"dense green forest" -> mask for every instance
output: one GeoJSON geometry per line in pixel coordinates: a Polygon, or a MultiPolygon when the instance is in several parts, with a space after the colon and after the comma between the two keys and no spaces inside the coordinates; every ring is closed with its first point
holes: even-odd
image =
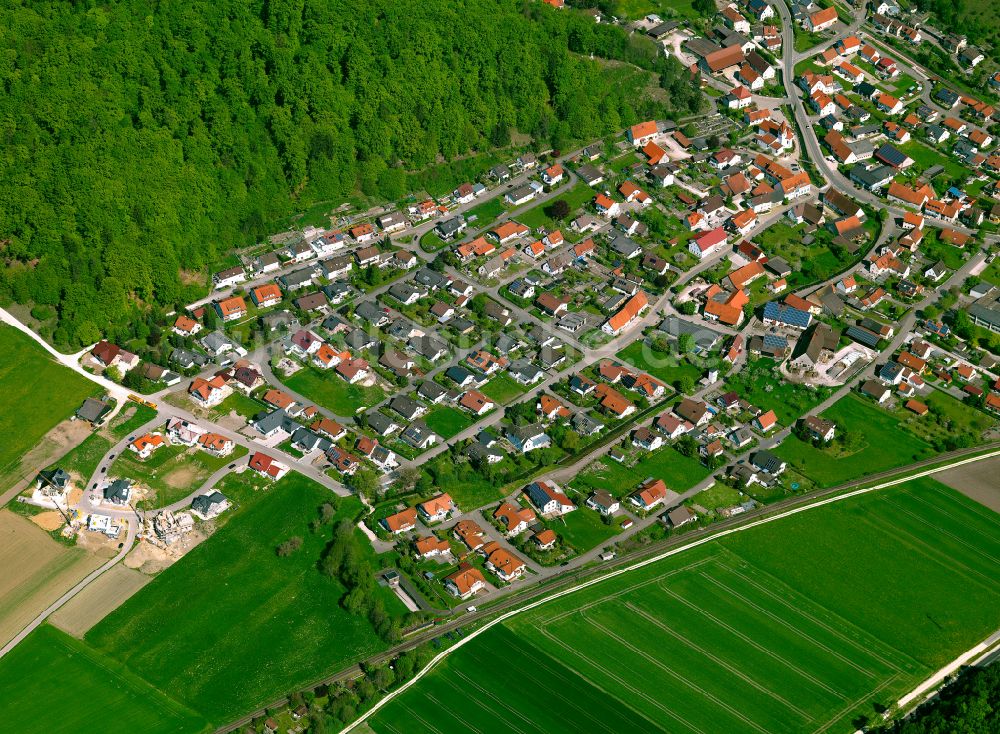
{"type": "Polygon", "coordinates": [[[1000,731],[1000,665],[994,664],[985,668],[970,668],[954,683],[943,689],[936,698],[920,707],[910,718],[871,730],[876,734],[995,734],[1000,731]]]}
{"type": "Polygon", "coordinates": [[[965,35],[971,43],[980,45],[985,54],[992,54],[998,40],[998,26],[1000,26],[1000,6],[993,0],[914,0],[915,7],[932,15],[932,23],[947,32],[965,35]]]}
{"type": "Polygon", "coordinates": [[[675,59],[658,56],[649,39],[529,0],[191,0],[186,2],[21,0],[0,8],[3,149],[0,153],[0,247],[5,261],[0,277],[0,303],[31,303],[47,337],[63,348],[89,343],[105,335],[122,342],[147,336],[158,311],[204,292],[207,271],[235,245],[261,239],[287,215],[316,203],[362,197],[397,199],[405,194],[407,171],[492,148],[510,146],[512,133],[531,135],[537,145],[561,147],[606,135],[646,117],[689,114],[702,103],[697,84],[675,59]]]}

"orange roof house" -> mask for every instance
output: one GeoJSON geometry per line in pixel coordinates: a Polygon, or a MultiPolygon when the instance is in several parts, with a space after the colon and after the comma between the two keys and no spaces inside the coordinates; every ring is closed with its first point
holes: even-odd
{"type": "Polygon", "coordinates": [[[656,165],[666,156],[666,152],[654,142],[651,141],[643,147],[642,151],[647,157],[650,165],[656,165]]]}
{"type": "Polygon", "coordinates": [[[398,534],[412,530],[416,527],[417,511],[416,507],[411,507],[404,510],[388,516],[381,521],[386,530],[393,534],[398,534]]]}
{"type": "Polygon", "coordinates": [[[466,563],[461,565],[457,571],[445,578],[444,582],[447,589],[454,595],[462,599],[468,598],[486,587],[486,582],[481,572],[476,568],[466,563]]]}
{"type": "Polygon", "coordinates": [[[619,311],[606,321],[602,328],[606,333],[617,334],[632,323],[648,305],[648,299],[643,291],[639,291],[626,302],[626,303],[619,311]]]}
{"type": "Polygon", "coordinates": [[[247,312],[247,307],[242,297],[232,297],[220,301],[215,304],[215,308],[224,321],[231,321],[245,316],[247,312]]]}
{"type": "Polygon", "coordinates": [[[648,481],[639,487],[630,497],[632,502],[642,508],[648,510],[663,502],[666,499],[668,490],[662,479],[657,479],[648,481]]]}
{"type": "Polygon", "coordinates": [[[646,121],[632,126],[629,130],[628,135],[630,141],[635,145],[643,145],[648,142],[649,138],[657,134],[658,131],[656,121],[646,121]]]}

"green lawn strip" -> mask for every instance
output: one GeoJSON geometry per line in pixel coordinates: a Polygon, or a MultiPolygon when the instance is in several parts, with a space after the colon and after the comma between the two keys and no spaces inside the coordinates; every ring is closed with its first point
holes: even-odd
{"type": "Polygon", "coordinates": [[[570,485],[585,493],[596,489],[604,489],[617,497],[622,498],[633,491],[641,482],[650,477],[664,480],[668,488],[679,493],[685,491],[703,480],[711,472],[697,460],[684,456],[671,447],[664,447],[647,455],[631,467],[619,463],[607,457],[602,457],[597,470],[580,473],[570,485]]]}
{"type": "Polygon", "coordinates": [[[700,492],[690,499],[689,504],[696,504],[708,510],[715,510],[734,506],[746,501],[747,497],[737,490],[720,482],[716,482],[713,486],[700,492]]]}
{"type": "Polygon", "coordinates": [[[439,483],[435,485],[435,489],[450,494],[457,505],[464,510],[471,510],[501,499],[506,494],[501,483],[494,484],[477,472],[470,471],[448,477],[442,478],[439,483]]]}
{"type": "Polygon", "coordinates": [[[365,387],[349,384],[334,373],[323,373],[311,367],[305,367],[294,374],[284,379],[284,383],[287,387],[319,405],[328,409],[341,416],[351,416],[361,408],[370,407],[382,401],[386,395],[379,387],[365,387]]]}
{"type": "Polygon", "coordinates": [[[117,660],[102,655],[85,644],[46,624],[34,631],[0,661],[0,699],[4,701],[4,725],[14,731],[62,734],[99,730],[104,734],[131,734],[137,731],[153,734],[195,733],[209,730],[208,721],[129,671],[117,660]],[[53,702],[54,691],[58,691],[58,705],[45,705],[44,701],[53,702]]]}
{"type": "Polygon", "coordinates": [[[156,410],[143,405],[131,404],[132,408],[130,411],[128,404],[109,424],[109,430],[116,440],[120,440],[128,436],[155,418],[157,414],[156,410]],[[123,417],[127,410],[130,414],[128,418],[123,417]]]}
{"type": "Polygon", "coordinates": [[[474,423],[471,415],[465,411],[449,406],[443,406],[431,410],[424,418],[429,428],[446,440],[451,438],[474,423]]]}
{"type": "Polygon", "coordinates": [[[1000,285],[1000,258],[995,258],[979,276],[980,278],[993,284],[994,285],[1000,285]]]}
{"type": "Polygon", "coordinates": [[[217,406],[211,411],[218,416],[226,416],[234,412],[246,419],[250,420],[263,411],[270,411],[272,408],[266,404],[242,393],[238,391],[234,391],[231,395],[226,398],[217,406]]]}
{"type": "Polygon", "coordinates": [[[86,397],[99,394],[99,388],[92,382],[59,364],[28,336],[8,325],[0,325],[0,351],[4,356],[0,364],[0,393],[3,397],[0,406],[0,477],[14,469],[26,452],[37,445],[45,434],[61,421],[71,416],[86,397]]]}
{"type": "Polygon", "coordinates": [[[702,376],[702,369],[674,353],[661,352],[644,343],[644,339],[640,338],[624,349],[618,352],[616,356],[620,359],[650,374],[654,377],[675,388],[682,378],[689,378],[696,383],[702,376]]]}
{"type": "Polygon", "coordinates": [[[506,210],[501,196],[496,196],[468,210],[465,215],[466,219],[471,222],[475,222],[476,227],[480,227],[488,224],[499,217],[506,210]]]}
{"type": "MultiPolygon", "coordinates": [[[[239,506],[216,532],[91,630],[85,639],[94,647],[125,662],[129,668],[209,717],[215,725],[265,703],[332,670],[385,649],[365,618],[350,614],[338,604],[345,590],[339,583],[320,574],[316,566],[331,533],[328,528],[313,534],[307,526],[321,504],[335,499],[328,490],[294,472],[274,485],[254,490],[245,477],[228,476],[219,488],[239,506]],[[303,546],[289,557],[278,558],[274,548],[294,535],[303,538],[303,546]]],[[[337,517],[353,521],[361,507],[355,499],[338,499],[337,517]]],[[[389,610],[402,607],[388,589],[377,587],[389,610]]]]}
{"type": "Polygon", "coordinates": [[[88,481],[96,470],[102,458],[112,447],[112,442],[100,433],[95,432],[87,436],[84,440],[56,462],[49,467],[51,469],[59,467],[76,476],[76,481],[82,483],[88,481]]]}
{"type": "Polygon", "coordinates": [[[505,404],[510,402],[525,392],[526,387],[517,382],[507,373],[503,372],[490,379],[480,390],[483,394],[500,404],[505,404]]]}
{"type": "Polygon", "coordinates": [[[423,249],[430,252],[433,252],[446,246],[447,244],[434,230],[430,230],[423,235],[420,239],[420,244],[423,249]]]}
{"type": "Polygon", "coordinates": [[[696,20],[703,17],[693,6],[691,0],[614,0],[613,5],[614,10],[613,15],[619,18],[626,18],[632,20],[638,20],[651,13],[664,15],[668,17],[677,16],[691,20],[696,20]]]}
{"type": "Polygon", "coordinates": [[[898,418],[857,395],[850,394],[833,405],[822,416],[836,422],[838,432],[849,432],[861,437],[862,447],[853,453],[842,455],[835,446],[819,449],[802,441],[792,434],[774,451],[791,466],[801,472],[821,486],[831,486],[854,479],[925,459],[935,453],[930,445],[908,433],[900,427],[898,418]]]}
{"type": "Polygon", "coordinates": [[[488,726],[486,716],[511,716],[486,694],[503,686],[513,665],[521,682],[516,708],[549,732],[585,729],[590,713],[603,719],[593,728],[611,732],[656,731],[656,723],[673,731],[782,731],[847,730],[859,716],[874,717],[875,706],[888,706],[945,663],[994,631],[1000,587],[995,571],[1000,540],[1000,516],[929,478],[794,515],[702,545],[547,603],[514,617],[466,645],[370,720],[374,732],[426,730],[419,720],[432,721],[440,734],[488,726]],[[629,719],[622,724],[605,713],[604,705],[621,712],[629,719]],[[438,711],[452,711],[461,721],[431,718],[438,711]],[[521,650],[529,651],[531,665],[519,658],[521,650]],[[536,700],[548,705],[536,715],[536,700]],[[585,709],[582,700],[602,709],[585,709]]]}

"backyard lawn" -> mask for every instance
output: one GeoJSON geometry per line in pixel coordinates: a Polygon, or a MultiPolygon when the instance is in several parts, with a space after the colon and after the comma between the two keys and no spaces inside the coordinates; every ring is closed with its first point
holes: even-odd
{"type": "Polygon", "coordinates": [[[212,411],[215,415],[222,416],[228,415],[233,411],[248,421],[263,411],[269,411],[273,409],[261,401],[256,400],[238,391],[234,391],[231,395],[226,398],[217,406],[212,411]]]}
{"type": "Polygon", "coordinates": [[[429,428],[445,440],[450,439],[473,423],[473,418],[468,412],[449,406],[443,406],[431,410],[424,419],[429,428]]]}
{"type": "Polygon", "coordinates": [[[481,388],[481,392],[494,401],[499,404],[505,404],[510,402],[526,391],[526,387],[517,382],[507,372],[502,372],[491,379],[481,388]]]}
{"type": "MultiPolygon", "coordinates": [[[[316,679],[323,673],[382,650],[384,646],[364,616],[350,614],[339,604],[345,587],[317,571],[317,563],[330,536],[329,526],[314,534],[308,526],[320,505],[333,499],[328,490],[294,472],[275,484],[254,490],[244,477],[228,477],[220,489],[239,506],[218,530],[87,633],[86,642],[218,724],[316,679]],[[295,535],[303,539],[301,548],[289,557],[277,557],[275,546],[295,535]]],[[[354,520],[362,507],[354,498],[337,499],[337,520],[354,520]]],[[[375,587],[390,614],[401,614],[402,606],[387,588],[375,587]]]]}
{"type": "Polygon", "coordinates": [[[85,398],[100,393],[96,385],[78,374],[60,365],[29,337],[10,326],[0,324],[0,351],[3,355],[0,365],[0,393],[3,397],[0,406],[0,477],[14,469],[26,452],[37,445],[45,434],[61,421],[72,416],[85,398]]]}
{"type": "Polygon", "coordinates": [[[143,405],[131,404],[122,409],[108,424],[108,428],[113,436],[119,440],[129,435],[154,419],[157,414],[156,410],[143,405]]]}
{"type": "Polygon", "coordinates": [[[477,228],[488,224],[500,216],[505,210],[503,202],[503,197],[497,196],[468,210],[465,215],[468,222],[474,222],[477,228]]]}
{"type": "Polygon", "coordinates": [[[646,344],[644,339],[640,338],[624,349],[618,352],[616,356],[620,359],[650,374],[654,377],[674,387],[684,378],[688,378],[695,383],[703,376],[701,368],[675,353],[661,352],[646,344]]]}
{"type": "Polygon", "coordinates": [[[708,510],[714,510],[734,506],[748,500],[743,494],[734,488],[720,482],[717,482],[712,486],[691,497],[690,504],[696,504],[708,510]]]}
{"type": "MultiPolygon", "coordinates": [[[[852,265],[866,248],[864,244],[856,256],[852,256],[844,250],[831,249],[833,234],[825,228],[819,228],[810,233],[806,231],[805,225],[792,226],[783,219],[767,228],[757,239],[761,247],[773,257],[780,256],[788,262],[794,271],[787,277],[790,290],[828,278],[852,265]],[[807,237],[813,238],[808,245],[802,241],[807,237]],[[837,252],[842,253],[839,258],[837,252]]],[[[876,231],[878,224],[876,218],[872,217],[866,221],[865,226],[870,242],[876,231]]]]}
{"type": "Polygon", "coordinates": [[[304,367],[294,374],[282,380],[287,387],[319,405],[328,409],[340,416],[352,416],[361,409],[370,407],[382,401],[386,394],[378,386],[368,387],[349,384],[334,373],[323,373],[311,367],[304,367]]]}
{"type": "Polygon", "coordinates": [[[764,410],[773,409],[780,423],[786,426],[829,396],[830,388],[813,388],[788,382],[774,374],[775,363],[769,358],[760,358],[755,360],[750,359],[741,371],[730,376],[725,383],[725,389],[737,392],[740,397],[764,410]]]}
{"type": "Polygon", "coordinates": [[[833,447],[817,448],[791,435],[774,451],[791,466],[821,486],[831,486],[924,459],[934,454],[931,446],[902,429],[899,418],[877,406],[869,400],[852,393],[840,400],[821,415],[837,423],[837,433],[841,435],[850,434],[855,440],[845,449],[835,442],[833,447]]]}
{"type": "Polygon", "coordinates": [[[584,553],[608,541],[620,532],[620,522],[624,517],[615,518],[612,524],[605,524],[598,512],[582,507],[587,495],[573,499],[580,507],[576,510],[548,522],[548,526],[560,536],[565,544],[569,546],[579,554],[584,553]]]}
{"type": "Polygon", "coordinates": [[[571,213],[593,198],[595,194],[594,189],[583,182],[579,182],[571,188],[563,188],[549,200],[515,216],[515,219],[530,228],[544,227],[546,230],[557,229],[565,225],[552,219],[543,211],[555,201],[564,200],[569,206],[571,213]]]}
{"type": "Polygon", "coordinates": [[[671,447],[665,447],[646,455],[632,467],[621,464],[607,457],[603,457],[597,463],[597,468],[588,470],[580,474],[571,482],[571,486],[584,493],[597,489],[603,489],[620,498],[624,497],[634,491],[640,483],[650,477],[663,480],[669,489],[679,493],[688,490],[709,475],[709,469],[701,464],[697,459],[686,457],[671,447]]]}
{"type": "Polygon", "coordinates": [[[920,173],[936,165],[944,166],[945,174],[948,178],[962,178],[969,174],[968,169],[951,157],[915,139],[896,146],[908,156],[914,160],[915,164],[910,170],[920,173]]]}

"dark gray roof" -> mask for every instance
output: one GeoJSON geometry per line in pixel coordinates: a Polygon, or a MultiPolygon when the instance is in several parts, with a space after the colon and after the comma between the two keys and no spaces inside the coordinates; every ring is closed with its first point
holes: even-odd
{"type": "Polygon", "coordinates": [[[411,419],[421,412],[423,406],[415,400],[407,396],[401,395],[396,395],[390,402],[390,408],[407,419],[411,419]]]}
{"type": "Polygon", "coordinates": [[[701,324],[692,322],[673,316],[668,316],[660,322],[657,328],[661,331],[675,338],[687,333],[694,337],[696,345],[705,350],[709,350],[722,338],[722,334],[712,330],[701,324]]]}
{"type": "Polygon", "coordinates": [[[873,349],[877,347],[880,339],[879,335],[860,326],[856,325],[851,325],[845,331],[845,335],[853,340],[873,349]]]}
{"type": "Polygon", "coordinates": [[[104,498],[112,502],[121,503],[127,502],[131,492],[131,485],[132,483],[130,479],[116,479],[105,487],[103,492],[104,498]]]}
{"type": "Polygon", "coordinates": [[[195,497],[191,504],[192,509],[202,514],[206,514],[210,512],[214,506],[224,504],[228,500],[219,490],[213,490],[212,492],[195,497]]]}
{"type": "Polygon", "coordinates": [[[420,396],[432,401],[435,401],[449,392],[446,389],[432,380],[426,380],[418,387],[417,392],[420,396]]]}
{"type": "Polygon", "coordinates": [[[759,450],[751,458],[752,464],[762,471],[772,474],[776,473],[780,468],[783,462],[774,454],[767,450],[759,450]]]}
{"type": "Polygon", "coordinates": [[[280,408],[268,413],[264,413],[256,418],[254,424],[259,432],[266,434],[276,429],[281,429],[288,433],[292,433],[298,425],[286,414],[285,410],[280,408]]]}
{"type": "Polygon", "coordinates": [[[93,398],[86,398],[76,413],[77,418],[90,422],[97,422],[110,409],[110,405],[100,400],[93,398]]]}
{"type": "Polygon", "coordinates": [[[373,430],[380,435],[384,435],[394,430],[394,426],[398,427],[398,423],[379,411],[374,411],[367,414],[367,425],[373,430]]]}

